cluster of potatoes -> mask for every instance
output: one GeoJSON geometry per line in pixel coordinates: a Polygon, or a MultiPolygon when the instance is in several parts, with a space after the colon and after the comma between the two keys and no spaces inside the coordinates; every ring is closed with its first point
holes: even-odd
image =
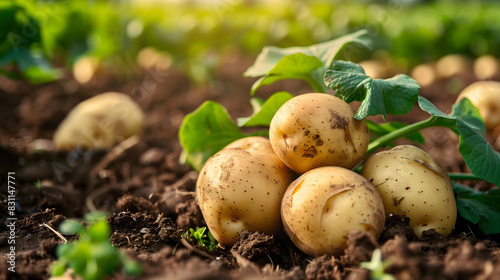
{"type": "Polygon", "coordinates": [[[354,231],[361,231],[378,238],[384,229],[385,217],[390,214],[405,215],[410,218],[410,225],[419,237],[425,229],[434,229],[445,236],[454,229],[457,211],[451,183],[447,174],[426,152],[414,146],[398,146],[390,150],[377,153],[366,160],[361,174],[352,171],[365,157],[370,135],[365,121],[353,119],[355,112],[350,105],[338,98],[327,94],[311,93],[297,96],[285,103],[277,112],[271,122],[268,139],[261,137],[250,137],[237,140],[217,153],[208,160],[200,172],[197,182],[196,195],[208,228],[220,244],[230,245],[236,242],[240,233],[245,230],[275,234],[284,229],[296,246],[305,253],[314,256],[325,254],[340,255],[345,248],[348,234],[354,231]]]}

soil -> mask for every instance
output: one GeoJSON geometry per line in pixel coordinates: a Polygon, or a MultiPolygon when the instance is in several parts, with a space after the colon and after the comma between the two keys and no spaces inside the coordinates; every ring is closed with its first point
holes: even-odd
{"type": "MultiPolygon", "coordinates": [[[[67,218],[80,218],[92,209],[110,212],[111,242],[131,258],[141,262],[144,272],[138,279],[370,279],[369,271],[358,267],[360,263],[371,259],[373,251],[378,248],[390,263],[385,271],[400,279],[500,279],[500,236],[483,235],[474,225],[459,217],[455,231],[445,238],[431,229],[419,240],[409,227],[407,218],[394,216],[387,219],[385,231],[377,241],[364,234],[354,234],[348,237],[348,247],[342,257],[322,256],[314,258],[301,253],[282,232],[274,237],[260,233],[243,232],[238,242],[230,248],[218,248],[210,252],[182,234],[190,228],[203,227],[205,223],[194,197],[197,173],[189,167],[178,163],[181,149],[177,136],[183,117],[194,110],[205,100],[214,100],[223,104],[234,118],[250,115],[249,90],[255,79],[243,78],[242,74],[253,60],[235,54],[224,61],[214,74],[215,82],[207,86],[195,85],[185,73],[171,69],[163,72],[144,70],[139,76],[122,78],[109,75],[82,86],[69,76],[55,83],[37,86],[0,77],[0,194],[2,201],[0,205],[0,279],[49,279],[49,265],[56,259],[56,247],[65,240],[75,240],[75,236],[59,234],[58,227],[67,218]],[[50,140],[57,126],[78,102],[105,91],[120,91],[131,95],[146,113],[144,132],[140,139],[124,149],[115,148],[108,151],[81,151],[63,152],[53,151],[50,140]],[[7,172],[15,172],[16,199],[15,232],[16,274],[8,271],[7,255],[10,251],[7,204],[7,172]]],[[[458,137],[448,130],[436,128],[423,131],[428,141],[422,146],[450,172],[468,171],[457,149],[458,137]]],[[[456,97],[450,90],[450,80],[444,80],[422,89],[420,93],[448,114],[456,97]]],[[[297,81],[284,81],[262,88],[259,96],[265,98],[275,91],[284,90],[297,94],[309,91],[307,86],[297,81]]],[[[390,116],[390,120],[415,122],[428,116],[416,107],[409,116],[390,116]]],[[[463,182],[480,190],[486,190],[494,186],[479,182],[463,182]]],[[[132,279],[118,272],[109,279],[132,279]]],[[[467,84],[475,80],[468,77],[460,80],[467,84]]],[[[490,138],[496,150],[500,149],[490,138]]]]}

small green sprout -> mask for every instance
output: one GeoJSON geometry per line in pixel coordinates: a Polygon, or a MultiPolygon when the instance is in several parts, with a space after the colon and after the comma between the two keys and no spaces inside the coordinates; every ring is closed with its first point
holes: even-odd
{"type": "Polygon", "coordinates": [[[362,262],[360,265],[361,268],[365,268],[369,270],[370,270],[370,279],[375,280],[394,280],[395,278],[391,275],[384,272],[385,268],[391,264],[393,260],[389,259],[382,261],[382,253],[380,249],[375,249],[372,255],[372,258],[370,262],[362,262]]]}
{"type": "Polygon", "coordinates": [[[38,181],[34,182],[34,186],[38,189],[40,190],[41,188],[41,181],[40,180],[36,180],[38,181]]]}
{"type": "Polygon", "coordinates": [[[121,267],[127,275],[138,275],[143,271],[139,263],[131,260],[109,242],[110,234],[110,227],[106,220],[106,215],[102,212],[95,212],[85,215],[85,221],[89,224],[86,228],[81,222],[74,220],[68,220],[62,223],[59,230],[64,234],[77,234],[80,236],[79,240],[69,243],[65,243],[58,246],[57,251],[58,260],[51,265],[50,270],[52,276],[62,276],[68,268],[72,269],[74,275],[79,276],[86,280],[99,280],[111,275],[121,267]]]}
{"type": "Polygon", "coordinates": [[[209,231],[207,231],[207,227],[202,227],[197,229],[196,231],[192,228],[189,229],[190,235],[189,233],[189,238],[196,240],[200,246],[207,248],[210,251],[214,250],[218,245],[217,242],[209,231]]]}

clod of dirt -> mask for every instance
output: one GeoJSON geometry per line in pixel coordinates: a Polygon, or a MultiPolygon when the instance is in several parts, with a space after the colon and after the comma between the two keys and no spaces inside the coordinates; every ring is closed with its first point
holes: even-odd
{"type": "Polygon", "coordinates": [[[255,263],[260,266],[264,266],[269,263],[270,258],[278,261],[281,255],[280,249],[274,237],[274,236],[261,233],[257,232],[251,232],[245,229],[240,235],[238,241],[231,247],[231,252],[236,254],[246,259],[255,263]]]}
{"type": "Polygon", "coordinates": [[[191,255],[190,251],[186,249],[182,249],[176,250],[174,254],[172,247],[167,247],[160,251],[154,259],[155,264],[159,265],[154,269],[162,268],[150,277],[144,277],[140,279],[155,280],[191,280],[195,279],[212,280],[222,280],[231,279],[226,271],[215,263],[213,262],[207,262],[194,255],[191,255]]]}
{"type": "Polygon", "coordinates": [[[385,230],[382,233],[379,239],[380,242],[383,243],[388,240],[392,239],[396,236],[404,237],[408,241],[417,240],[417,237],[413,230],[409,225],[409,218],[402,216],[395,215],[391,215],[386,218],[385,230]]]}
{"type": "Polygon", "coordinates": [[[450,249],[446,255],[444,262],[445,263],[444,274],[450,279],[493,279],[500,276],[499,274],[492,274],[493,268],[499,264],[497,261],[496,265],[490,258],[491,258],[490,252],[484,244],[480,243],[476,244],[476,246],[472,246],[471,241],[466,240],[457,247],[450,249]]]}
{"type": "Polygon", "coordinates": [[[149,215],[154,215],[158,213],[155,208],[151,202],[145,198],[133,196],[129,194],[126,194],[119,199],[116,204],[117,208],[121,211],[129,211],[132,213],[141,213],[149,215]]]}
{"type": "Polygon", "coordinates": [[[345,274],[342,267],[339,262],[334,256],[324,255],[319,257],[314,258],[307,266],[305,270],[306,279],[327,280],[341,280],[345,274]]]}
{"type": "MultiPolygon", "coordinates": [[[[47,279],[48,275],[48,268],[55,259],[55,252],[57,245],[63,241],[59,238],[54,231],[58,231],[59,224],[66,219],[64,216],[54,214],[54,209],[38,212],[32,215],[27,216],[23,219],[16,222],[16,236],[18,236],[16,244],[16,274],[11,274],[7,269],[8,265],[3,258],[0,264],[0,279],[47,279]]],[[[7,245],[8,236],[10,232],[7,228],[5,223],[0,223],[0,254],[2,257],[7,255],[10,246],[7,245]]]]}
{"type": "Polygon", "coordinates": [[[174,244],[180,237],[180,231],[170,218],[157,218],[153,216],[140,213],[122,212],[114,214],[108,218],[111,228],[111,235],[110,239],[113,245],[117,247],[132,248],[137,251],[142,252],[155,252],[170,244],[174,244]]]}
{"type": "Polygon", "coordinates": [[[379,247],[379,245],[372,235],[368,234],[364,232],[355,232],[348,235],[347,242],[348,246],[344,252],[340,259],[344,266],[359,266],[360,262],[370,261],[374,250],[379,247]]]}
{"type": "Polygon", "coordinates": [[[177,215],[176,223],[179,227],[184,229],[187,228],[192,228],[204,226],[205,224],[201,210],[198,204],[193,197],[183,203],[179,203],[175,208],[175,212],[178,216],[177,215]]]}
{"type": "Polygon", "coordinates": [[[185,174],[183,177],[173,184],[164,187],[161,194],[154,193],[150,196],[150,200],[157,209],[166,216],[176,219],[178,226],[182,228],[197,227],[204,226],[205,224],[199,207],[194,198],[194,192],[196,184],[197,173],[193,171],[185,174]]]}

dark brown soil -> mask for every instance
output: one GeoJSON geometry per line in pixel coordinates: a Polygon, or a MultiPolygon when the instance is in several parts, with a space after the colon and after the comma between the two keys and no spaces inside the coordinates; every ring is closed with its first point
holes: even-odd
{"type": "MultiPolygon", "coordinates": [[[[391,259],[386,271],[399,279],[500,279],[500,236],[485,236],[472,224],[460,218],[452,235],[445,238],[433,231],[426,232],[421,240],[416,238],[404,217],[392,217],[387,220],[386,228],[379,240],[374,240],[367,235],[355,234],[348,237],[349,245],[342,257],[324,256],[312,258],[300,252],[283,233],[273,236],[257,233],[243,232],[237,244],[229,248],[218,248],[211,253],[183,235],[190,228],[201,227],[205,224],[194,196],[197,173],[179,163],[181,148],[176,136],[183,117],[209,98],[223,104],[234,118],[251,114],[249,90],[254,79],[243,78],[242,74],[251,63],[251,59],[235,56],[226,60],[215,73],[216,83],[209,86],[194,86],[186,75],[174,70],[161,73],[144,72],[142,76],[124,79],[115,78],[84,86],[79,85],[70,78],[46,85],[36,86],[0,78],[0,196],[3,202],[0,206],[0,279],[49,279],[48,267],[56,258],[56,248],[63,238],[71,240],[76,237],[57,234],[59,224],[67,218],[82,218],[84,214],[92,210],[103,210],[110,213],[108,220],[111,226],[111,242],[132,258],[140,261],[144,269],[143,275],[134,279],[369,279],[369,271],[358,267],[361,262],[369,261],[375,249],[380,248],[384,259],[391,259]],[[65,116],[78,102],[104,91],[120,91],[130,94],[146,113],[144,132],[139,142],[115,154],[109,151],[75,151],[68,153],[52,151],[50,140],[57,126],[65,116]],[[7,172],[15,172],[16,192],[16,274],[8,271],[9,238],[6,182],[7,172]]],[[[423,131],[428,141],[423,147],[450,172],[467,171],[466,167],[457,150],[457,136],[448,130],[436,128],[423,131]]],[[[455,97],[448,89],[448,81],[440,81],[420,92],[445,112],[450,112],[455,97]]],[[[260,95],[265,98],[274,91],[285,90],[298,94],[309,91],[305,84],[295,81],[283,81],[273,86],[265,87],[260,95]]],[[[410,117],[392,116],[391,120],[412,122],[426,118],[426,114],[415,107],[410,117]]],[[[465,182],[474,187],[484,190],[492,187],[489,183],[465,182]]],[[[117,273],[111,279],[128,279],[123,274],[117,273]]]]}

